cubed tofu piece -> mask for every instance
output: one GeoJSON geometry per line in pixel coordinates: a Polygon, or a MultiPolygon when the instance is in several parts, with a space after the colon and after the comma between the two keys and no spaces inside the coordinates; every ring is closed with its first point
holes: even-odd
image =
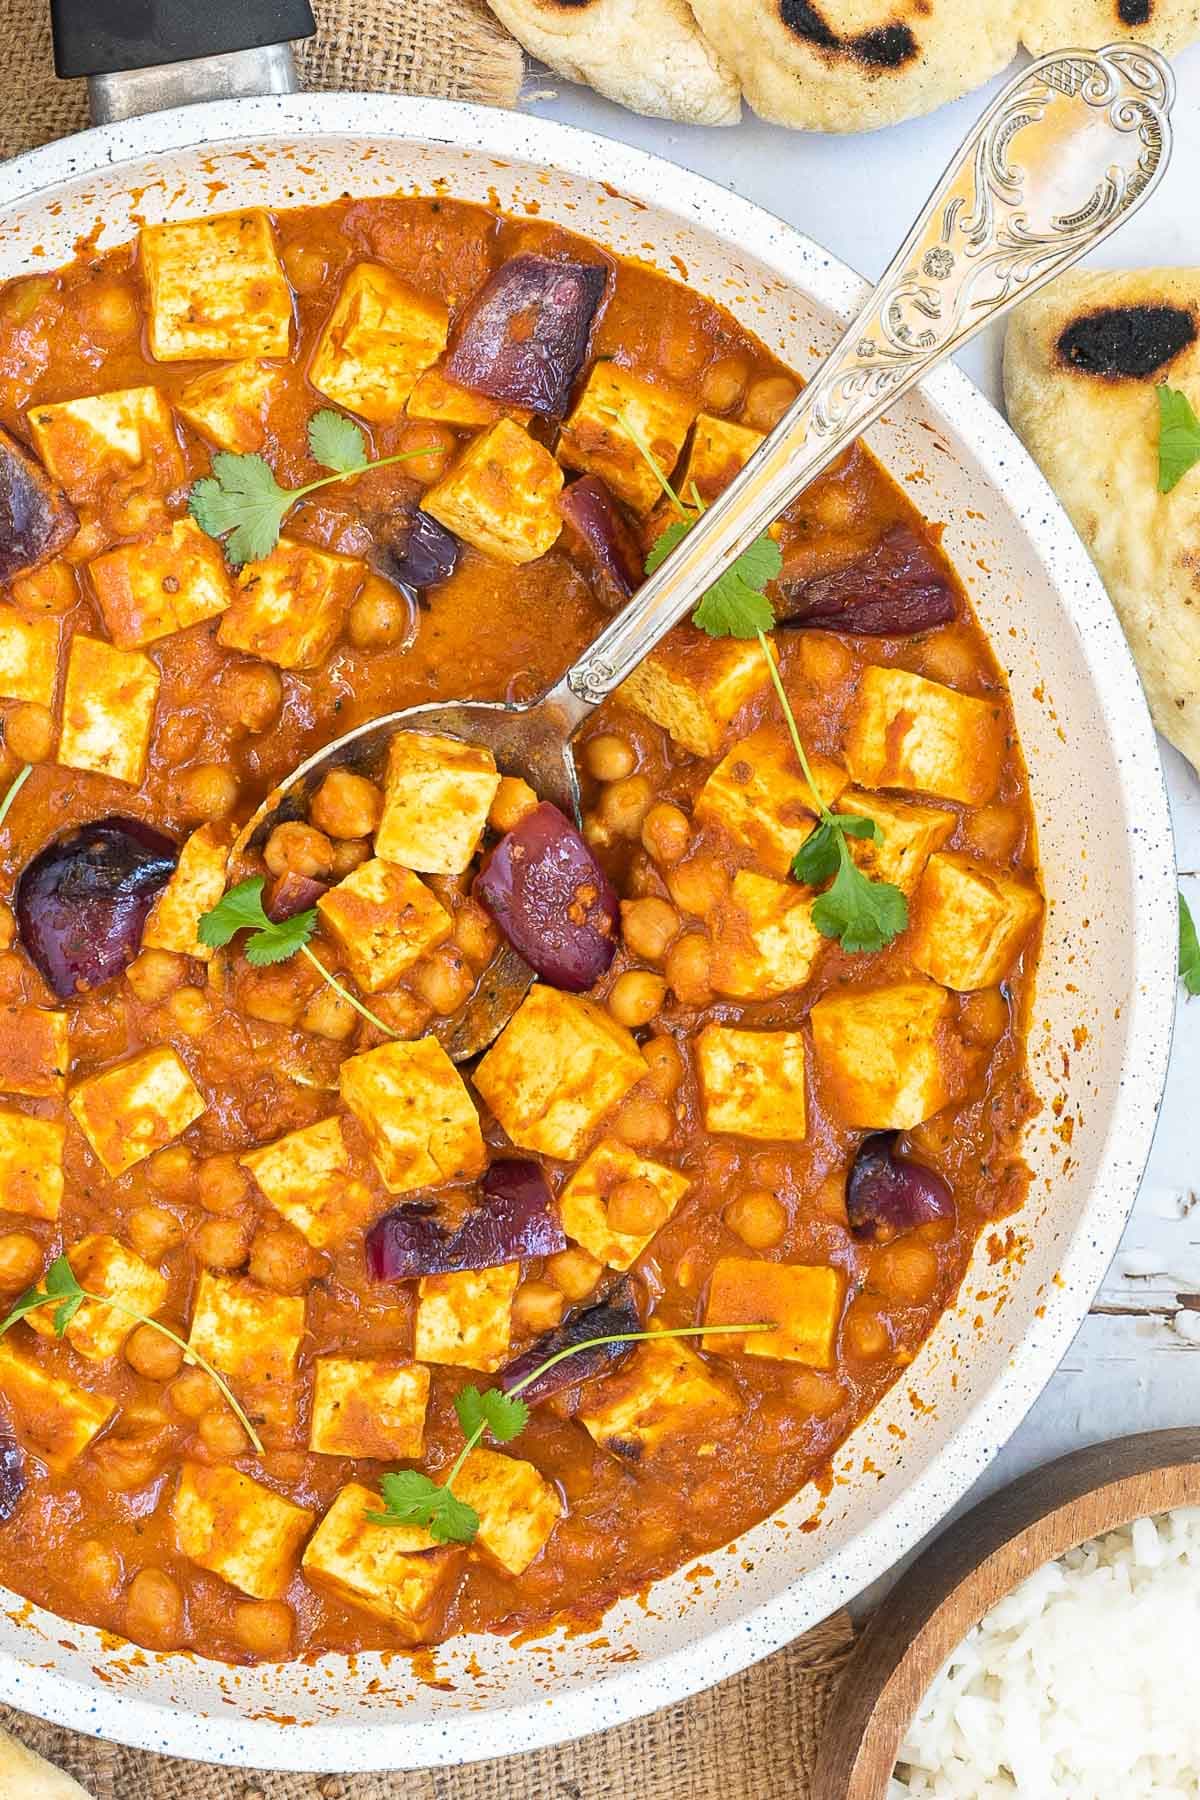
{"type": "Polygon", "coordinates": [[[630,1181],[646,1182],[656,1193],[661,1204],[664,1225],[674,1214],[692,1182],[677,1170],[645,1159],[615,1139],[602,1140],[571,1177],[559,1200],[559,1215],[564,1231],[596,1259],[620,1270],[628,1269],[644,1251],[661,1225],[644,1233],[618,1232],[608,1224],[607,1212],[609,1197],[619,1184],[630,1181]]]}
{"type": "Polygon", "coordinates": [[[855,988],[826,995],[812,1008],[811,1019],[815,1055],[825,1094],[836,1116],[846,1125],[867,1130],[908,1129],[933,1116],[958,1095],[962,1086],[962,1047],[953,1030],[954,999],[945,989],[928,981],[914,980],[869,989],[855,988]]]}
{"type": "Polygon", "coordinates": [[[826,941],[812,921],[813,899],[795,886],[743,869],[734,878],[727,901],[720,908],[714,942],[712,984],[716,992],[735,999],[768,999],[804,986],[826,941]]]}
{"type": "Polygon", "coordinates": [[[0,1092],[36,1097],[50,1097],[62,1092],[70,1060],[68,1015],[64,1012],[20,1004],[0,1005],[0,1092]]]}
{"type": "Polygon", "coordinates": [[[115,1401],[77,1387],[16,1353],[7,1341],[0,1341],[0,1393],[7,1403],[6,1409],[23,1444],[53,1470],[64,1473],[112,1418],[117,1409],[115,1401]]]}
{"type": "Polygon", "coordinates": [[[468,869],[482,836],[500,779],[491,751],[446,736],[404,731],[396,733],[390,744],[382,814],[375,836],[375,852],[383,859],[423,873],[458,874],[468,869]]]}
{"type": "Polygon", "coordinates": [[[770,675],[758,641],[715,639],[687,624],[681,625],[628,676],[617,692],[620,701],[664,729],[678,746],[701,758],[718,757],[729,727],[741,708],[770,681],[770,675]]]}
{"type": "Polygon", "coordinates": [[[280,260],[270,219],[263,210],[252,209],[143,228],[140,241],[141,262],[148,290],[148,336],[152,356],[159,362],[220,360],[288,355],[293,317],[293,297],[280,260]]]}
{"type": "Polygon", "coordinates": [[[66,1127],[61,1122],[37,1118],[8,1108],[0,1112],[0,1209],[50,1221],[58,1219],[64,1191],[62,1168],[66,1127]]]}
{"type": "Polygon", "coordinates": [[[803,1035],[797,1031],[749,1031],[712,1023],[703,1029],[696,1042],[706,1130],[764,1140],[799,1141],[806,1137],[805,1053],[803,1035]]]}
{"type": "Polygon", "coordinates": [[[241,1383],[249,1383],[259,1390],[282,1389],[294,1381],[298,1354],[305,1327],[306,1302],[303,1296],[282,1296],[245,1277],[219,1275],[203,1270],[193,1300],[188,1349],[203,1356],[241,1390],[241,1383]]]}
{"type": "Polygon", "coordinates": [[[220,546],[188,517],[148,540],[120,545],[89,562],[88,571],[111,640],[122,648],[140,647],[223,613],[231,604],[234,592],[220,546]]]}
{"type": "Polygon", "coordinates": [[[151,910],[142,934],[142,948],[159,948],[204,961],[210,960],[214,952],[197,938],[200,918],[219,903],[224,891],[232,834],[226,824],[213,822],[200,827],[183,843],[175,870],[151,910]]]}
{"type": "Polygon", "coordinates": [[[646,1063],[632,1035],[595,1002],[539,984],[533,988],[475,1071],[474,1084],[514,1144],[561,1160],[580,1158],[592,1133],[610,1111],[646,1073],[646,1063]]]}
{"type": "Polygon", "coordinates": [[[642,1342],[619,1372],[585,1388],[585,1399],[575,1415],[599,1446],[634,1463],[651,1454],[668,1438],[701,1433],[733,1420],[741,1410],[736,1394],[708,1367],[703,1358],[676,1339],[642,1342]]]}
{"type": "Polygon", "coordinates": [[[383,1499],[366,1487],[354,1482],[342,1488],[310,1539],[301,1563],[306,1580],[344,1604],[363,1609],[395,1629],[413,1644],[436,1638],[466,1559],[463,1547],[442,1545],[421,1527],[372,1523],[370,1514],[383,1512],[383,1499]]]}
{"type": "Polygon", "coordinates": [[[319,898],[317,905],[323,927],[342,949],[354,979],[365,992],[372,993],[392,988],[403,973],[452,934],[452,918],[419,878],[401,865],[376,857],[362,864],[319,898]]]}
{"type": "Polygon", "coordinates": [[[475,1543],[513,1576],[520,1576],[540,1554],[564,1511],[556,1489],[531,1463],[480,1447],[473,1451],[455,1481],[455,1493],[479,1515],[479,1528],[475,1543]]]}
{"type": "Polygon", "coordinates": [[[207,1103],[175,1050],[165,1046],[145,1051],[77,1084],[67,1097],[70,1110],[99,1160],[110,1175],[117,1176],[179,1137],[206,1109],[207,1103]]]}
{"type": "Polygon", "coordinates": [[[393,271],[378,264],[363,262],[351,268],[322,332],[308,370],[309,384],[336,404],[373,423],[389,423],[402,413],[419,375],[440,358],[447,341],[449,314],[442,301],[419,293],[393,271]]]}
{"type": "Polygon", "coordinates": [[[628,421],[638,440],[648,446],[661,473],[671,476],[698,408],[689,397],[666,386],[653,384],[610,360],[595,362],[580,399],[562,427],[557,456],[568,467],[600,475],[615,495],[640,515],[649,511],[663,493],[658,477],[623,421],[628,421]]]}
{"type": "MultiPolygon", "coordinates": [[[[110,1234],[91,1234],[80,1240],[66,1255],[77,1281],[91,1293],[113,1299],[151,1319],[166,1303],[169,1285],[164,1276],[110,1234]]],[[[77,1353],[91,1361],[105,1361],[117,1355],[138,1322],[127,1314],[89,1299],[80,1307],[66,1327],[64,1335],[77,1353]]],[[[27,1324],[49,1338],[56,1336],[52,1307],[28,1315],[27,1324]]]]}
{"type": "Polygon", "coordinates": [[[467,1179],[481,1173],[487,1162],[478,1115],[469,1093],[452,1062],[435,1038],[431,1036],[414,1041],[389,1042],[342,1062],[340,1073],[341,1097],[364,1131],[373,1160],[386,1187],[395,1194],[467,1179]]]}
{"type": "Polygon", "coordinates": [[[361,1358],[326,1356],[316,1358],[309,1445],[313,1453],[384,1460],[419,1459],[423,1453],[425,1421],[430,1384],[430,1371],[420,1363],[393,1363],[361,1358]]]}
{"type": "Polygon", "coordinates": [[[47,708],[52,705],[56,683],[58,659],[59,621],[53,617],[30,620],[24,618],[12,607],[0,605],[0,698],[36,703],[47,708]]]}
{"type": "Polygon", "coordinates": [[[260,1600],[278,1599],[285,1593],[298,1568],[301,1551],[316,1515],[230,1466],[184,1463],[171,1509],[176,1544],[180,1553],[247,1595],[260,1600]]]}
{"type": "Polygon", "coordinates": [[[997,985],[1008,975],[1043,908],[1042,896],[1032,883],[986,866],[960,853],[942,852],[930,857],[918,894],[909,955],[915,966],[944,987],[966,992],[997,985]]]}
{"type": "Polygon", "coordinates": [[[239,1158],[270,1204],[317,1249],[335,1248],[367,1220],[375,1205],[367,1185],[355,1177],[340,1118],[332,1117],[294,1131],[239,1158]]]}
{"type": "MultiPolygon", "coordinates": [[[[761,726],[734,744],[698,793],[694,815],[702,823],[719,827],[766,872],[781,879],[788,875],[793,858],[816,827],[816,808],[812,792],[802,771],[785,726],[772,723],[761,726]]],[[[843,767],[815,753],[809,760],[821,799],[832,808],[850,780],[843,767]]]]}
{"type": "Polygon", "coordinates": [[[266,424],[270,407],[285,385],[284,373],[277,367],[250,358],[203,374],[186,385],[175,400],[176,411],[214,446],[238,455],[262,450],[266,437],[266,424]]]}
{"type": "Polygon", "coordinates": [[[956,828],[959,816],[951,810],[907,802],[895,796],[872,793],[855,788],[844,791],[834,810],[873,819],[881,834],[879,839],[847,838],[855,862],[871,880],[893,884],[910,896],[916,891],[930,856],[946,842],[956,828]]]}
{"type": "Polygon", "coordinates": [[[676,484],[677,492],[690,502],[695,488],[706,505],[714,500],[737,476],[764,440],[764,434],[724,419],[701,413],[696,419],[691,443],[683,472],[676,484]]]}
{"type": "Polygon", "coordinates": [[[144,776],[160,683],[159,670],[147,655],[137,650],[121,650],[103,640],[77,633],[71,640],[62,710],[62,725],[57,760],[63,766],[97,773],[133,786],[139,786],[144,776]]]}
{"type": "Polygon", "coordinates": [[[512,1300],[522,1272],[517,1262],[486,1269],[427,1276],[420,1279],[414,1334],[414,1357],[420,1362],[464,1366],[474,1370],[493,1371],[509,1360],[512,1300]]]}
{"type": "Polygon", "coordinates": [[[506,564],[519,565],[537,560],[551,549],[561,532],[563,519],[556,503],[564,482],[561,468],[549,451],[512,420],[502,419],[472,440],[443,478],[426,490],[421,507],[449,530],[482,553],[506,564]]]}
{"type": "Polygon", "coordinates": [[[185,482],[186,471],[170,406],[159,388],[144,386],[35,407],[28,414],[29,426],[42,462],[76,505],[96,500],[107,487],[137,471],[145,478],[142,484],[163,495],[185,482]]]}
{"type": "Polygon", "coordinates": [[[265,559],[243,566],[237,578],[237,592],[218,629],[218,641],[227,648],[244,651],[289,670],[317,668],[337,641],[347,610],[368,576],[367,565],[358,559],[322,551],[310,545],[281,539],[265,559]]]}
{"type": "Polygon", "coordinates": [[[995,794],[1002,771],[1006,733],[1005,708],[999,699],[977,699],[899,668],[872,665],[865,670],[851,707],[846,740],[846,758],[853,780],[861,786],[910,789],[974,805],[984,804],[995,794]]]}
{"type": "Polygon", "coordinates": [[[503,416],[526,426],[533,415],[525,408],[505,405],[482,394],[472,392],[453,381],[439,368],[429,368],[419,377],[408,398],[406,410],[409,418],[447,424],[458,429],[487,428],[503,416]]]}
{"type": "Polygon", "coordinates": [[[845,1277],[832,1267],[789,1264],[742,1257],[724,1257],[717,1262],[710,1282],[705,1325],[773,1322],[778,1329],[745,1335],[718,1333],[701,1340],[706,1351],[799,1362],[822,1370],[834,1367],[835,1346],[845,1293],[845,1277]]]}

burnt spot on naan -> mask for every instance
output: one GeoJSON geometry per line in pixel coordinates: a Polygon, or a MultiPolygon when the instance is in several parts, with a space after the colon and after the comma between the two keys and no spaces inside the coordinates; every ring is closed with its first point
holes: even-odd
{"type": "Polygon", "coordinates": [[[918,47],[914,36],[907,24],[892,22],[844,37],[833,30],[812,0],[780,0],[780,15],[785,26],[796,36],[811,47],[878,69],[900,69],[918,55],[918,47]]]}
{"type": "Polygon", "coordinates": [[[1127,27],[1139,27],[1150,23],[1153,11],[1153,0],[1118,0],[1117,9],[1118,18],[1121,24],[1127,27]]]}
{"type": "Polygon", "coordinates": [[[1143,304],[1098,309],[1075,318],[1060,334],[1056,346],[1057,360],[1062,367],[1107,381],[1140,380],[1155,375],[1197,340],[1197,324],[1194,310],[1166,304],[1152,305],[1143,304]]]}

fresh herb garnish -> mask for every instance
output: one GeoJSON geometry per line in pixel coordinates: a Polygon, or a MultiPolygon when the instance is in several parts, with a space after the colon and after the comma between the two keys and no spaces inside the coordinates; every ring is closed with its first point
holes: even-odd
{"type": "Polygon", "coordinates": [[[324,980],[347,1003],[385,1035],[395,1037],[396,1032],[352,994],[322,963],[308,945],[319,916],[313,907],[276,923],[268,918],[262,904],[264,877],[252,877],[229,889],[216,906],[201,916],[198,927],[199,941],[210,948],[224,948],[242,929],[252,932],[244,948],[246,960],[255,967],[283,962],[298,953],[303,954],[324,980]]]}
{"type": "Polygon", "coordinates": [[[58,1255],[45,1271],[43,1287],[32,1286],[18,1298],[0,1325],[0,1337],[29,1313],[46,1306],[54,1306],[53,1323],[56,1336],[61,1338],[83,1304],[88,1301],[108,1308],[154,1330],[181,1349],[187,1362],[201,1367],[214,1381],[246,1432],[258,1455],[264,1454],[264,1445],[247,1414],[220,1373],[200,1352],[189,1347],[186,1341],[158,1320],[114,1298],[89,1291],[80,1285],[65,1255],[58,1255]]]}
{"type": "Polygon", "coordinates": [[[282,489],[267,461],[259,453],[216,452],[212,458],[212,475],[195,482],[189,494],[189,513],[202,530],[223,542],[226,556],[235,567],[268,556],[278,541],[285,516],[299,499],[328,485],[413,458],[435,454],[429,447],[372,460],[362,429],[343,414],[325,408],[308,420],[308,445],[315,462],[335,472],[293,489],[282,489]]]}
{"type": "Polygon", "coordinates": [[[1168,494],[1200,459],[1200,423],[1185,393],[1164,383],[1157,387],[1159,414],[1158,459],[1158,492],[1168,494]]]}
{"type": "Polygon", "coordinates": [[[0,826],[2,826],[19,792],[32,773],[32,765],[26,763],[19,771],[0,801],[0,826]]]}
{"type": "Polygon", "coordinates": [[[1200,940],[1188,902],[1181,891],[1179,898],[1180,920],[1180,956],[1179,961],[1180,977],[1187,993],[1193,997],[1200,996],[1200,940]]]}

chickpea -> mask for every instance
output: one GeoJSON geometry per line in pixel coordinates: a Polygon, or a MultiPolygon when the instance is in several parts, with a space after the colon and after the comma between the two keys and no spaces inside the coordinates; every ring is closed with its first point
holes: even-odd
{"type": "Polygon", "coordinates": [[[723,1218],[728,1228],[752,1249],[775,1248],[782,1240],[787,1228],[788,1216],[786,1208],[776,1195],[766,1189],[750,1188],[735,1197],[724,1209],[723,1218]]]}
{"type": "Polygon", "coordinates": [[[204,735],[204,721],[196,712],[178,711],[169,714],[155,725],[155,753],[164,761],[174,767],[181,765],[197,752],[204,735]]]}
{"type": "Polygon", "coordinates": [[[145,1203],[135,1208],[127,1218],[126,1229],[132,1246],[145,1261],[155,1264],[159,1263],[167,1252],[183,1241],[183,1228],[172,1213],[154,1203],[145,1203]]]}
{"type": "Polygon", "coordinates": [[[403,1039],[414,1039],[424,1033],[433,1015],[431,1007],[417,995],[405,989],[399,989],[391,994],[373,996],[372,1009],[403,1039]]]}
{"type": "Polygon", "coordinates": [[[208,1454],[218,1460],[228,1460],[246,1453],[250,1446],[244,1430],[234,1414],[225,1404],[205,1412],[198,1422],[198,1433],[208,1454]]]}
{"type": "Polygon", "coordinates": [[[123,1567],[119,1553],[109,1545],[96,1538],[90,1538],[81,1543],[76,1550],[74,1561],[75,1578],[85,1597],[92,1604],[113,1600],[119,1594],[123,1578],[123,1567]]]}
{"type": "Polygon", "coordinates": [[[816,1370],[802,1370],[794,1376],[790,1385],[790,1396],[794,1406],[811,1417],[821,1419],[832,1416],[844,1403],[847,1397],[844,1385],[833,1376],[816,1370]]]}
{"type": "Polygon", "coordinates": [[[729,875],[713,855],[697,855],[668,869],[667,884],[673,900],[682,911],[700,919],[706,919],[725,899],[730,883],[729,875]]]}
{"type": "Polygon", "coordinates": [[[307,1003],[300,1015],[299,1023],[304,1030],[335,1042],[344,1041],[352,1035],[359,1022],[359,1015],[350,1004],[325,983],[307,1003]]]}
{"type": "Polygon", "coordinates": [[[259,733],[267,729],[277,718],[283,704],[283,685],[280,673],[269,664],[260,662],[244,662],[226,669],[221,678],[218,691],[223,712],[234,723],[253,733],[259,733]]]}
{"type": "Polygon", "coordinates": [[[672,1114],[665,1104],[658,1099],[636,1097],[627,1101],[615,1121],[614,1132],[621,1142],[634,1147],[654,1147],[666,1143],[672,1135],[674,1124],[672,1114]]]}
{"type": "Polygon", "coordinates": [[[331,838],[357,839],[371,837],[375,832],[382,811],[383,795],[375,783],[346,769],[335,769],[327,775],[314,795],[309,811],[310,823],[331,838]]]}
{"type": "Polygon", "coordinates": [[[663,1100],[673,1099],[682,1082],[684,1070],[682,1056],[673,1039],[667,1036],[658,1036],[641,1047],[647,1066],[649,1082],[655,1093],[663,1100]]]}
{"type": "Polygon", "coordinates": [[[193,1039],[201,1039],[211,1027],[213,1012],[212,1003],[207,993],[199,987],[189,985],[178,988],[167,1001],[167,1010],[174,1025],[187,1036],[193,1039]]]}
{"type": "Polygon", "coordinates": [[[742,400],[745,393],[749,370],[744,357],[737,355],[727,355],[710,364],[702,377],[700,390],[705,410],[712,414],[725,414],[734,410],[742,400]]]}
{"type": "Polygon", "coordinates": [[[768,376],[754,381],[748,389],[743,410],[743,421],[754,429],[765,432],[772,430],[798,396],[798,389],[794,381],[785,376],[768,376]]]}
{"type": "Polygon", "coordinates": [[[644,820],[653,802],[653,790],[648,777],[638,774],[632,774],[609,784],[602,793],[597,810],[598,820],[607,830],[617,836],[629,838],[638,838],[644,820]]]}
{"type": "Polygon", "coordinates": [[[276,826],[271,832],[264,850],[264,861],[270,873],[279,876],[289,871],[314,879],[325,879],[332,873],[333,863],[332,846],[329,839],[323,832],[303,823],[292,821],[276,826]]]}
{"type": "Polygon", "coordinates": [[[185,1627],[185,1606],[183,1593],[178,1583],[163,1570],[147,1567],[137,1573],[130,1584],[126,1599],[124,1630],[129,1639],[155,1649],[170,1649],[178,1646],[183,1639],[185,1627]]]}
{"type": "Polygon", "coordinates": [[[298,242],[291,242],[282,249],[281,256],[289,282],[299,293],[317,293],[325,287],[331,271],[329,259],[319,246],[298,242]]]}
{"type": "Polygon", "coordinates": [[[222,1216],[234,1214],[248,1202],[252,1192],[251,1178],[233,1153],[219,1153],[203,1159],[199,1167],[199,1197],[201,1205],[211,1214],[222,1216]]]}
{"type": "Polygon", "coordinates": [[[48,760],[54,752],[56,736],[53,716],[47,707],[33,702],[18,704],[4,719],[4,739],[13,756],[23,763],[38,764],[48,760]]]}
{"type": "Polygon", "coordinates": [[[9,1291],[23,1289],[32,1285],[40,1274],[45,1260],[43,1248],[38,1239],[30,1233],[22,1231],[11,1231],[0,1234],[0,1290],[9,1291]]]}
{"type": "Polygon", "coordinates": [[[632,954],[648,962],[661,962],[680,929],[679,915],[668,902],[651,896],[621,903],[622,933],[626,945],[632,954]]]}
{"type": "Polygon", "coordinates": [[[239,997],[242,1008],[249,1016],[264,1022],[291,1025],[297,1023],[316,986],[310,982],[308,967],[299,967],[300,958],[292,962],[247,969],[239,983],[239,997]]]}
{"type": "Polygon", "coordinates": [[[412,617],[410,605],[401,594],[379,578],[369,578],[350,608],[347,619],[347,630],[351,644],[357,649],[370,650],[392,647],[401,642],[410,630],[412,617]]]}
{"type": "Polygon", "coordinates": [[[446,945],[433,952],[418,965],[413,981],[414,990],[439,1016],[448,1017],[460,1009],[471,996],[475,986],[475,975],[455,948],[446,945]]]}
{"type": "Polygon", "coordinates": [[[546,1259],[543,1275],[570,1301],[578,1301],[592,1292],[605,1266],[580,1246],[572,1246],[546,1259]]]}
{"type": "Polygon", "coordinates": [[[239,1267],[247,1260],[252,1230],[252,1220],[232,1216],[210,1218],[197,1227],[192,1235],[191,1246],[198,1259],[208,1268],[219,1271],[229,1271],[239,1267]]]}
{"type": "Polygon", "coordinates": [[[296,1228],[284,1221],[266,1222],[256,1231],[250,1250],[249,1273],[259,1284],[275,1292],[288,1295],[303,1294],[324,1271],[324,1260],[296,1228]]]}
{"type": "Polygon", "coordinates": [[[665,999],[667,984],[663,978],[642,970],[630,970],[618,977],[607,1000],[608,1010],[618,1023],[632,1030],[647,1025],[659,1012],[665,999]]]}
{"type": "Polygon", "coordinates": [[[1000,1039],[1008,1027],[1009,1019],[1008,1004],[1000,988],[989,988],[964,996],[960,1004],[959,1023],[964,1037],[968,1043],[990,1050],[1000,1039]]]}
{"type": "Polygon", "coordinates": [[[712,974],[713,952],[711,943],[703,934],[693,933],[679,939],[668,952],[665,965],[665,973],[669,986],[683,1005],[693,1007],[703,1007],[712,1000],[712,974]]]}
{"type": "Polygon", "coordinates": [[[653,1183],[642,1177],[633,1177],[617,1183],[608,1196],[606,1206],[606,1221],[614,1232],[637,1236],[647,1236],[657,1231],[670,1217],[670,1207],[653,1183]]]}
{"type": "Polygon", "coordinates": [[[1023,829],[1022,821],[1018,810],[1013,806],[1001,803],[993,803],[966,815],[964,822],[964,834],[969,848],[986,860],[1002,863],[1008,862],[1018,848],[1023,829]]]}
{"type": "Polygon", "coordinates": [[[532,787],[520,778],[505,776],[500,781],[489,814],[489,823],[497,832],[508,832],[539,805],[538,798],[532,787]]]}
{"type": "Polygon", "coordinates": [[[624,739],[611,734],[601,734],[589,740],[583,751],[583,758],[586,769],[597,780],[610,783],[629,776],[635,768],[635,754],[631,745],[624,739]]]}
{"type": "Polygon", "coordinates": [[[521,1284],[513,1298],[513,1319],[519,1329],[532,1333],[539,1333],[550,1330],[561,1321],[565,1309],[566,1297],[561,1289],[544,1280],[532,1279],[521,1284]]]}
{"type": "Polygon", "coordinates": [[[155,1191],[168,1197],[179,1199],[190,1194],[195,1174],[195,1157],[190,1148],[182,1144],[173,1144],[156,1153],[146,1165],[147,1177],[150,1185],[155,1191]]]}
{"type": "Polygon", "coordinates": [[[669,379],[681,385],[692,384],[706,360],[708,343],[695,321],[687,316],[669,316],[660,340],[660,360],[669,379]]]}
{"type": "Polygon", "coordinates": [[[481,970],[491,961],[499,941],[499,931],[487,910],[473,900],[467,900],[455,911],[452,939],[455,946],[474,967],[481,970]]]}
{"type": "Polygon", "coordinates": [[[183,1368],[167,1391],[174,1408],[185,1418],[195,1421],[221,1402],[220,1392],[209,1374],[199,1367],[183,1368]]]}
{"type": "Polygon", "coordinates": [[[806,680],[816,689],[822,692],[831,691],[845,682],[853,671],[854,659],[850,650],[832,633],[814,631],[799,633],[799,650],[801,669],[806,680]]]}
{"type": "Polygon", "coordinates": [[[888,1299],[906,1305],[924,1304],[934,1296],[939,1280],[939,1262],[934,1249],[912,1237],[906,1237],[882,1249],[875,1257],[872,1270],[872,1285],[888,1299]]]}
{"type": "Polygon", "coordinates": [[[651,807],[642,823],[641,840],[646,852],[657,862],[664,865],[676,864],[686,853],[691,843],[691,822],[681,809],[669,803],[658,803],[651,807]]]}
{"type": "MultiPolygon", "coordinates": [[[[116,1493],[129,1493],[143,1487],[160,1473],[164,1446],[158,1425],[166,1421],[156,1420],[148,1429],[135,1427],[125,1435],[115,1434],[101,1439],[91,1452],[92,1458],[107,1486],[116,1493]]],[[[127,1412],[121,1416],[125,1423],[138,1415],[127,1412]]]]}
{"type": "Polygon", "coordinates": [[[890,1352],[891,1342],[887,1327],[877,1311],[866,1302],[856,1301],[847,1312],[843,1328],[843,1341],[847,1351],[851,1356],[864,1361],[876,1360],[890,1352]]]}
{"type": "Polygon", "coordinates": [[[239,783],[232,770],[219,764],[203,763],[178,771],[174,784],[174,799],[184,817],[189,820],[208,821],[226,817],[234,811],[239,798],[239,783]]]}
{"type": "Polygon", "coordinates": [[[24,610],[61,614],[70,610],[76,603],[79,593],[76,575],[71,565],[64,561],[55,561],[12,582],[12,598],[24,610]]]}
{"type": "Polygon", "coordinates": [[[453,430],[439,422],[414,420],[406,425],[399,438],[399,449],[409,455],[411,459],[405,466],[405,472],[415,481],[423,485],[429,485],[440,480],[446,473],[457,452],[458,440],[453,430]]]}
{"type": "Polygon", "coordinates": [[[126,968],[125,975],[137,998],[144,1003],[151,1004],[164,999],[178,989],[186,978],[188,965],[184,956],[166,950],[151,948],[142,951],[126,968]]]}
{"type": "Polygon", "coordinates": [[[138,475],[135,479],[138,484],[114,489],[105,502],[105,519],[111,530],[120,536],[138,536],[169,522],[163,498],[139,484],[146,478],[138,475]]]}
{"type": "Polygon", "coordinates": [[[295,1619],[292,1610],[285,1602],[276,1600],[247,1601],[238,1602],[233,1611],[232,1624],[235,1637],[244,1650],[257,1658],[267,1661],[285,1661],[290,1655],[295,1619]]]}
{"type": "Polygon", "coordinates": [[[127,1340],[124,1349],[125,1358],[137,1374],[156,1382],[170,1382],[180,1371],[183,1355],[182,1349],[147,1323],[136,1327],[127,1340]]]}
{"type": "Polygon", "coordinates": [[[930,679],[958,689],[972,690],[976,679],[976,655],[970,639],[960,629],[948,627],[931,634],[925,641],[920,650],[921,671],[930,679]]]}
{"type": "Polygon", "coordinates": [[[78,304],[85,324],[90,334],[103,340],[112,341],[134,334],[138,330],[139,316],[136,298],[129,288],[110,281],[98,281],[82,289],[78,296],[78,304]]]}
{"type": "Polygon", "coordinates": [[[371,847],[366,841],[341,839],[334,842],[332,847],[333,855],[333,874],[338,880],[342,879],[371,858],[371,847]]]}
{"type": "Polygon", "coordinates": [[[15,916],[10,905],[0,901],[0,953],[11,950],[16,938],[16,925],[15,916]]]}

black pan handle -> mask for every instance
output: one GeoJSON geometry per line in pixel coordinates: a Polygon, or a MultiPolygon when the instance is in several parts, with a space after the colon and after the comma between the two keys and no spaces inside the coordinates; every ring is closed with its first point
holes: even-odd
{"type": "Polygon", "coordinates": [[[50,0],[56,69],[60,78],[103,76],[309,38],[316,30],[309,0],[50,0]]]}

